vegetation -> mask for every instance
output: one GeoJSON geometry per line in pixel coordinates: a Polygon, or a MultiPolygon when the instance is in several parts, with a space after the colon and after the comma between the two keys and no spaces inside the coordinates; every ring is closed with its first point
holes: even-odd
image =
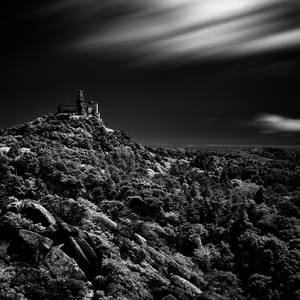
{"type": "Polygon", "coordinates": [[[62,115],[47,115],[30,123],[3,130],[0,136],[0,207],[2,211],[0,222],[0,299],[79,299],[181,299],[222,299],[259,300],[300,299],[300,151],[288,149],[266,148],[252,149],[206,149],[198,150],[176,149],[156,149],[143,146],[131,140],[125,132],[108,130],[97,118],[62,115]],[[41,256],[37,264],[22,261],[6,251],[12,235],[22,228],[52,239],[55,247],[64,242],[64,236],[54,237],[49,233],[51,228],[39,223],[27,214],[7,212],[7,204],[28,199],[43,206],[60,223],[67,224],[69,235],[88,236],[93,242],[93,250],[101,261],[93,270],[83,267],[86,278],[73,278],[66,270],[60,273],[53,271],[41,256]]]}

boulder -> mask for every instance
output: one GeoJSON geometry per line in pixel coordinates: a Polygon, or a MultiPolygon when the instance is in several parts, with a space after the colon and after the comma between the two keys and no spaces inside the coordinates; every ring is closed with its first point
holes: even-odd
{"type": "Polygon", "coordinates": [[[40,223],[45,226],[55,225],[57,223],[56,222],[55,218],[51,215],[49,211],[39,204],[31,201],[24,201],[24,204],[22,209],[21,212],[23,214],[29,219],[36,223],[40,223]]]}
{"type": "Polygon", "coordinates": [[[104,214],[100,212],[98,212],[97,215],[98,220],[103,223],[103,225],[107,227],[109,229],[113,231],[117,230],[117,223],[113,221],[104,214]]]}
{"type": "Polygon", "coordinates": [[[12,240],[8,248],[8,253],[10,254],[17,255],[20,259],[24,261],[33,263],[37,263],[41,257],[46,255],[52,247],[53,241],[50,239],[42,236],[34,232],[27,230],[22,229],[18,233],[16,237],[12,240]]]}
{"type": "Polygon", "coordinates": [[[174,212],[166,212],[161,216],[164,218],[165,222],[173,225],[178,225],[180,222],[180,217],[178,213],[174,212]]]}
{"type": "Polygon", "coordinates": [[[102,261],[105,257],[109,258],[112,254],[117,255],[119,254],[119,248],[114,244],[108,241],[104,238],[97,235],[96,234],[88,233],[86,239],[91,246],[92,244],[93,249],[95,252],[97,256],[99,262],[101,263],[102,261]]]}
{"type": "Polygon", "coordinates": [[[66,278],[82,280],[86,280],[86,277],[84,273],[79,267],[76,261],[72,258],[68,256],[65,252],[61,250],[61,246],[54,246],[50,251],[45,257],[43,261],[43,263],[47,268],[53,276],[59,278],[59,277],[66,278]]]}
{"type": "Polygon", "coordinates": [[[187,271],[184,267],[176,262],[177,261],[171,260],[168,264],[168,272],[169,274],[173,273],[172,274],[180,276],[181,278],[190,279],[189,273],[187,271]]]}
{"type": "Polygon", "coordinates": [[[201,294],[198,298],[198,300],[221,300],[225,299],[221,296],[215,293],[205,293],[201,294]]]}
{"type": "Polygon", "coordinates": [[[40,223],[45,226],[53,225],[57,224],[55,218],[51,215],[49,211],[39,204],[29,200],[25,200],[23,201],[16,201],[11,203],[7,205],[4,211],[5,212],[12,212],[17,214],[21,213],[25,217],[31,220],[35,223],[40,223]]]}
{"type": "Polygon", "coordinates": [[[140,235],[136,233],[134,233],[134,240],[141,246],[146,247],[147,245],[147,240],[143,237],[140,235]]]}
{"type": "Polygon", "coordinates": [[[82,269],[88,278],[91,278],[96,276],[98,265],[98,260],[97,256],[94,251],[84,240],[76,239],[72,237],[68,237],[62,249],[66,252],[66,254],[75,259],[80,268],[82,269]]]}
{"type": "Polygon", "coordinates": [[[102,225],[113,232],[116,231],[118,226],[116,222],[112,221],[109,217],[104,214],[105,213],[95,211],[90,209],[88,209],[86,214],[91,221],[96,224],[102,225]]]}
{"type": "Polygon", "coordinates": [[[72,237],[78,236],[80,231],[74,226],[72,226],[68,224],[60,219],[58,219],[57,224],[58,225],[49,226],[48,229],[49,235],[54,239],[56,244],[59,244],[64,243],[69,236],[74,236],[72,237]]]}
{"type": "Polygon", "coordinates": [[[99,263],[98,260],[97,256],[95,252],[91,246],[85,239],[81,238],[76,238],[76,240],[81,249],[91,264],[96,267],[98,264],[99,263]]]}
{"type": "Polygon", "coordinates": [[[179,276],[175,275],[174,274],[171,278],[171,284],[179,288],[185,292],[185,293],[194,297],[196,297],[202,294],[202,291],[197,287],[193,284],[187,280],[179,276]]]}
{"type": "Polygon", "coordinates": [[[155,175],[156,174],[155,171],[149,168],[147,170],[147,174],[149,178],[153,178],[155,175]]]}
{"type": "Polygon", "coordinates": [[[23,201],[15,201],[13,202],[8,204],[4,210],[4,212],[12,212],[17,214],[20,213],[23,207],[23,201]]]}

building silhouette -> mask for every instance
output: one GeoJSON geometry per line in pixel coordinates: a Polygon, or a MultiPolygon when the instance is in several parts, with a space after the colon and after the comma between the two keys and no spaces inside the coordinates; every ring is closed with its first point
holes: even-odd
{"type": "Polygon", "coordinates": [[[79,88],[76,92],[76,105],[65,105],[63,104],[58,106],[58,113],[65,113],[78,115],[87,116],[95,116],[99,118],[100,120],[100,115],[98,105],[99,104],[93,101],[86,101],[85,99],[84,90],[79,88]]]}

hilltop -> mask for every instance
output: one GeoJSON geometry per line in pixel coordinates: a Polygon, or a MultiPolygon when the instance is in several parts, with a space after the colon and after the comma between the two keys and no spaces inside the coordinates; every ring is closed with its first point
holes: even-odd
{"type": "Polygon", "coordinates": [[[179,300],[200,299],[204,300],[233,299],[263,300],[268,299],[300,299],[299,283],[300,241],[299,226],[300,206],[300,151],[272,148],[250,149],[194,150],[153,148],[144,146],[131,139],[126,132],[107,128],[97,116],[80,116],[61,113],[56,115],[49,114],[26,124],[0,130],[0,299],[146,299],[179,300]]]}

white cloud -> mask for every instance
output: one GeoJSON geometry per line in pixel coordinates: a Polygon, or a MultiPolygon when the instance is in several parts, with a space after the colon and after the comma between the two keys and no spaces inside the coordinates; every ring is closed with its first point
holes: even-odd
{"type": "Polygon", "coordinates": [[[262,133],[295,133],[300,132],[300,119],[291,118],[279,115],[273,114],[261,114],[255,118],[251,124],[253,126],[260,128],[262,133]]]}
{"type": "Polygon", "coordinates": [[[300,28],[290,30],[283,32],[269,35],[269,36],[250,41],[240,45],[235,50],[236,53],[246,53],[250,51],[254,53],[255,52],[261,52],[268,51],[272,49],[282,49],[286,48],[300,45],[300,28]]]}
{"type": "Polygon", "coordinates": [[[300,4],[293,0],[155,0],[106,0],[66,0],[57,5],[52,7],[52,10],[68,10],[73,19],[80,20],[81,26],[77,26],[80,33],[78,40],[71,45],[72,49],[90,51],[98,53],[102,52],[134,56],[143,60],[172,60],[180,58],[185,60],[204,59],[208,57],[221,57],[244,55],[280,49],[284,47],[300,46],[300,28],[289,18],[295,18],[295,12],[300,11],[300,4]],[[103,21],[103,11],[107,12],[104,16],[109,16],[109,21],[103,21]]]}

